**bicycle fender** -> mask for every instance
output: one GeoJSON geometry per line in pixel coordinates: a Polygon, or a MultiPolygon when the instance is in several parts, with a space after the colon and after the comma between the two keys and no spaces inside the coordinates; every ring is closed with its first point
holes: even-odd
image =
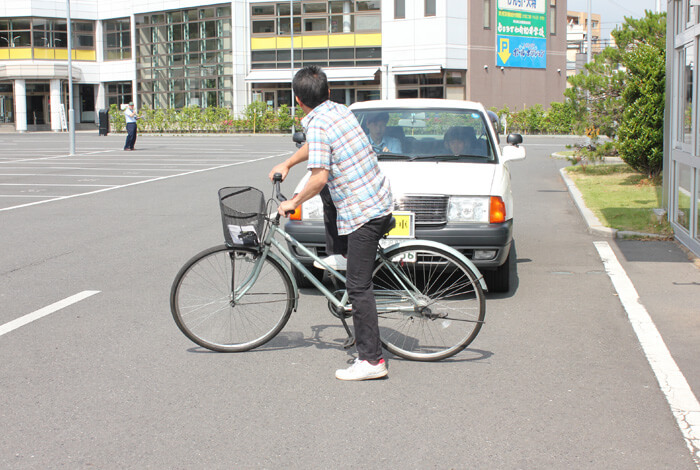
{"type": "Polygon", "coordinates": [[[267,256],[275,260],[282,266],[292,283],[295,294],[293,310],[296,311],[297,309],[299,297],[299,290],[295,279],[288,264],[281,259],[281,258],[271,251],[269,251],[267,256]]]}
{"type": "Polygon", "coordinates": [[[401,247],[420,246],[427,246],[440,249],[450,253],[461,261],[471,269],[477,277],[481,286],[484,291],[488,291],[485,281],[483,276],[473,262],[457,250],[447,245],[435,241],[419,239],[411,239],[398,241],[397,243],[385,248],[385,254],[390,255],[392,251],[401,247]]]}

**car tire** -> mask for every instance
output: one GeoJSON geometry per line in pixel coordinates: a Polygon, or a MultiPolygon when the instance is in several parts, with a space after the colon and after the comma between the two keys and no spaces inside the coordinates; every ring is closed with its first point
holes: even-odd
{"type": "MultiPolygon", "coordinates": [[[[314,286],[310,280],[306,277],[297,269],[293,266],[291,266],[291,271],[298,288],[309,288],[314,286]]],[[[310,271],[317,279],[323,281],[324,271],[315,267],[311,266],[306,266],[310,271]]]]}
{"type": "Polygon", "coordinates": [[[485,271],[483,272],[484,278],[488,288],[488,292],[495,293],[501,293],[508,292],[510,288],[510,254],[505,263],[495,270],[485,271]]]}

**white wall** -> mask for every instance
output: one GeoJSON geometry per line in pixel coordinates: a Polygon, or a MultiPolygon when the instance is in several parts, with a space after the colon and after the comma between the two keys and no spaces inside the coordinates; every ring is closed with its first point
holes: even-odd
{"type": "Polygon", "coordinates": [[[424,1],[406,0],[406,19],[394,19],[393,2],[386,2],[382,12],[382,52],[383,62],[391,67],[395,65],[402,66],[440,65],[444,68],[467,69],[467,2],[463,0],[437,0],[435,17],[424,17],[424,1]]]}

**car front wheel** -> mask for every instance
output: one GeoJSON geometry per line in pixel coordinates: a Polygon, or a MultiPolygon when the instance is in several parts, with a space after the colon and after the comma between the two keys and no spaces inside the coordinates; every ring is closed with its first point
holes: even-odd
{"type": "Polygon", "coordinates": [[[483,270],[484,279],[488,288],[488,292],[497,292],[501,293],[508,292],[510,288],[510,265],[511,257],[510,253],[504,264],[499,267],[495,270],[483,270]]]}

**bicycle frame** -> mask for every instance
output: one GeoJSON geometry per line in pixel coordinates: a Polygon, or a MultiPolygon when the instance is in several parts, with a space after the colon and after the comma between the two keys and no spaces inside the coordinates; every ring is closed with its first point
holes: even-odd
{"type": "MultiPolygon", "coordinates": [[[[262,248],[260,259],[266,258],[274,247],[279,251],[281,255],[307,278],[328,300],[336,309],[349,311],[348,303],[349,297],[347,289],[340,300],[329,290],[300,262],[296,259],[283,243],[276,239],[274,235],[279,234],[290,244],[325,267],[329,274],[345,284],[346,280],[344,275],[332,268],[314,253],[290,235],[279,226],[279,215],[275,220],[271,220],[265,237],[261,244],[262,248]]],[[[419,300],[415,294],[418,290],[404,274],[395,268],[393,264],[389,262],[385,264],[394,275],[411,302],[411,307],[393,307],[391,311],[413,311],[415,306],[420,304],[419,300]]],[[[242,283],[238,290],[233,293],[233,302],[237,302],[255,283],[260,273],[262,262],[257,262],[255,268],[246,282],[242,283]]],[[[381,247],[378,247],[379,258],[385,261],[387,260],[381,247]]],[[[382,313],[380,308],[378,305],[378,313],[382,313]]]]}

